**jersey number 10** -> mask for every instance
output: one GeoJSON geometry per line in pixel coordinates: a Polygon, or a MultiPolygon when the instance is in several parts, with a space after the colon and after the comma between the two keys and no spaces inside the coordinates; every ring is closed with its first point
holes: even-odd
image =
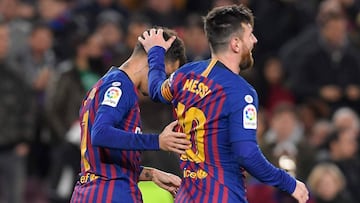
{"type": "Polygon", "coordinates": [[[181,126],[183,132],[187,135],[187,139],[191,141],[191,148],[187,150],[185,154],[181,155],[180,159],[184,161],[189,161],[197,163],[201,163],[205,161],[204,138],[205,132],[204,125],[206,121],[206,117],[203,111],[196,107],[192,107],[185,111],[185,105],[179,102],[176,109],[177,119],[178,117],[180,128],[181,126]]]}

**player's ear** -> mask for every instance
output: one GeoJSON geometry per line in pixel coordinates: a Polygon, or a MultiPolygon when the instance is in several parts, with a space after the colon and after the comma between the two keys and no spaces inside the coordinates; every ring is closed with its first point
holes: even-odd
{"type": "Polygon", "coordinates": [[[239,37],[231,37],[230,42],[230,47],[233,52],[238,53],[241,49],[241,43],[242,43],[239,37]]]}

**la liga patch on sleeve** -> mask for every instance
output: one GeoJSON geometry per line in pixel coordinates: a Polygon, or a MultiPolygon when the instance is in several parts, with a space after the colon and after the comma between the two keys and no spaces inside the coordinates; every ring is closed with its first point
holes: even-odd
{"type": "Polygon", "coordinates": [[[256,108],[253,104],[250,104],[246,105],[243,111],[243,125],[244,129],[256,129],[257,127],[257,113],[256,108]]]}
{"type": "Polygon", "coordinates": [[[109,88],[108,88],[104,95],[104,98],[101,104],[103,105],[107,105],[112,107],[116,107],[121,97],[122,93],[121,89],[118,87],[111,87],[109,88]]]}

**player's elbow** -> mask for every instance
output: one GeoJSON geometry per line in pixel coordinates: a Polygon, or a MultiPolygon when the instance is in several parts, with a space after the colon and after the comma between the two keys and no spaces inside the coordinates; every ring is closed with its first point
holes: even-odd
{"type": "Polygon", "coordinates": [[[96,147],[102,146],[102,136],[100,135],[104,134],[105,127],[103,126],[105,125],[96,125],[96,123],[95,123],[91,131],[91,144],[96,147]]]}
{"type": "Polygon", "coordinates": [[[259,152],[259,149],[255,141],[243,141],[241,142],[237,142],[232,144],[232,150],[238,163],[242,165],[246,163],[248,159],[250,161],[254,154],[259,152]]]}
{"type": "Polygon", "coordinates": [[[152,101],[157,102],[159,101],[157,97],[157,90],[156,86],[152,85],[150,85],[148,91],[149,89],[149,97],[150,97],[152,101]]]}

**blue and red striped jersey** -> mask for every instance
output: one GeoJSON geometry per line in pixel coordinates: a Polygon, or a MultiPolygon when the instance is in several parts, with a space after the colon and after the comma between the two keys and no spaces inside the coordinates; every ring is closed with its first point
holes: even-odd
{"type": "Polygon", "coordinates": [[[140,150],[145,149],[158,149],[158,138],[150,139],[151,135],[141,135],[141,124],[137,90],[126,73],[117,68],[112,68],[104,77],[100,79],[88,93],[84,100],[80,111],[81,127],[81,177],[74,190],[71,202],[87,203],[90,202],[102,203],[113,202],[142,202],[141,194],[137,186],[139,176],[141,172],[140,161],[140,150]],[[144,141],[141,137],[145,137],[144,141]]]}
{"type": "Polygon", "coordinates": [[[161,67],[155,67],[155,72],[149,74],[150,94],[154,100],[165,102],[171,102],[174,107],[179,124],[179,130],[186,133],[193,146],[180,157],[180,165],[183,172],[183,181],[176,197],[176,203],[220,202],[233,203],[246,202],[243,169],[234,155],[231,147],[231,143],[242,141],[256,141],[256,137],[258,98],[255,89],[240,76],[235,74],[220,62],[213,59],[186,64],[164,81],[155,75],[161,67]]]}

